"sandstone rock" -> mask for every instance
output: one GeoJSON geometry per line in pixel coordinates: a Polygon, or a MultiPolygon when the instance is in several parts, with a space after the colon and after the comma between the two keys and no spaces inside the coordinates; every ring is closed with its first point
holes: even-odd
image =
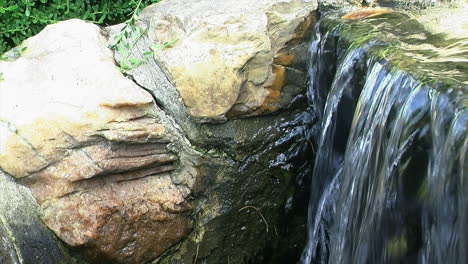
{"type": "MultiPolygon", "coordinates": [[[[138,60],[143,59],[145,63],[127,72],[135,82],[152,93],[158,105],[179,125],[193,149],[202,155],[198,163],[194,164],[194,174],[198,174],[191,193],[193,212],[193,230],[172,250],[160,257],[153,263],[261,263],[273,255],[268,250],[272,249],[275,253],[271,263],[286,263],[300,253],[305,240],[304,226],[306,207],[298,205],[304,213],[297,217],[288,214],[296,211],[292,196],[295,177],[300,174],[307,175],[308,161],[312,154],[305,154],[310,145],[305,141],[303,130],[312,123],[311,116],[301,114],[306,107],[306,80],[310,31],[315,23],[314,15],[302,17],[300,24],[295,28],[295,35],[274,55],[269,55],[271,71],[275,76],[269,85],[258,85],[259,91],[266,91],[262,103],[253,110],[245,110],[245,103],[255,98],[246,92],[240,94],[234,106],[223,116],[218,119],[210,117],[193,117],[186,107],[186,102],[172,74],[160,56],[177,47],[177,42],[163,50],[156,50],[155,60],[147,59],[141,54],[150,48],[161,34],[153,31],[162,30],[166,33],[184,23],[164,23],[152,29],[152,16],[159,17],[162,12],[170,17],[174,12],[191,13],[201,1],[187,1],[185,5],[174,0],[181,10],[165,11],[170,5],[159,10],[156,5],[143,12],[139,26],[149,34],[139,39],[131,56],[138,60]],[[256,209],[238,211],[247,205],[255,206],[267,221],[271,231],[266,233],[265,224],[256,209]],[[160,73],[164,66],[167,77],[160,73]]],[[[192,57],[203,58],[204,54],[193,48],[192,50],[178,50],[185,54],[184,61],[192,57]]],[[[222,8],[228,1],[223,1],[216,7],[210,6],[212,13],[220,12],[225,16],[230,16],[229,12],[222,8]]],[[[206,109],[216,108],[217,100],[205,102],[206,109]]],[[[114,36],[120,25],[107,28],[109,35],[114,36]]],[[[245,22],[247,27],[257,24],[259,20],[245,22]]],[[[244,40],[244,42],[257,41],[256,37],[244,40]]],[[[177,37],[169,37],[165,38],[169,43],[177,37]]],[[[284,40],[276,36],[272,42],[284,40]]],[[[212,64],[213,70],[222,65],[212,64]]],[[[243,73],[249,72],[249,67],[244,68],[243,73]]],[[[258,5],[252,1],[245,5],[258,5]]],[[[204,15],[193,12],[194,17],[204,15]]],[[[191,21],[191,17],[187,15],[185,21],[191,21]]],[[[121,58],[119,53],[115,53],[116,58],[121,58]]],[[[284,1],[286,7],[291,1],[284,1]]],[[[196,30],[203,30],[203,24],[196,30]]],[[[218,38],[215,33],[212,38],[218,38]]]]}
{"type": "Polygon", "coordinates": [[[0,63],[0,70],[5,78],[0,83],[0,167],[30,189],[43,210],[42,218],[46,224],[56,235],[70,246],[80,249],[93,261],[111,261],[121,263],[138,263],[150,261],[179,241],[189,230],[189,204],[184,200],[189,192],[186,186],[177,186],[172,182],[170,172],[178,168],[175,163],[179,156],[167,147],[175,139],[167,126],[159,117],[158,110],[151,95],[119,72],[115,65],[112,51],[107,48],[107,41],[97,26],[78,20],[70,20],[49,26],[36,36],[24,41],[21,47],[28,47],[18,58],[0,63]]]}
{"type": "MultiPolygon", "coordinates": [[[[149,35],[153,42],[171,43],[170,47],[155,53],[155,58],[163,64],[174,82],[190,115],[200,122],[225,121],[227,116],[233,118],[252,115],[256,115],[270,111],[274,112],[278,108],[275,104],[282,87],[280,83],[284,76],[278,75],[273,61],[276,56],[283,57],[277,60],[281,63],[286,63],[282,51],[293,47],[303,40],[313,21],[312,11],[316,9],[318,2],[310,0],[263,0],[259,1],[233,0],[218,2],[207,0],[191,1],[175,0],[158,3],[145,9],[140,17],[149,28],[149,35]]],[[[294,55],[289,54],[289,63],[294,55]]]]}
{"type": "Polygon", "coordinates": [[[190,207],[179,190],[172,183],[168,175],[127,181],[110,183],[98,185],[99,192],[82,192],[70,194],[58,200],[44,203],[44,221],[55,233],[60,234],[60,238],[70,246],[79,247],[87,257],[97,263],[101,261],[111,261],[115,263],[144,263],[154,259],[182,238],[189,231],[185,212],[189,211],[190,207]]]}
{"type": "MultiPolygon", "coordinates": [[[[198,257],[209,263],[223,263],[230,257],[231,263],[254,262],[265,248],[291,233],[284,222],[285,206],[290,201],[294,184],[294,172],[300,167],[308,167],[302,159],[296,159],[309,144],[303,144],[303,130],[311,120],[304,114],[307,41],[315,21],[316,1],[301,0],[223,1],[215,4],[207,0],[179,1],[162,1],[144,10],[138,25],[148,30],[130,53],[138,59],[155,42],[174,42],[171,47],[155,52],[155,58],[128,72],[132,80],[123,76],[116,67],[113,56],[120,56],[107,48],[107,33],[93,25],[75,19],[52,25],[36,36],[27,40],[0,65],[4,80],[0,82],[0,168],[12,176],[11,184],[27,191],[21,184],[29,188],[39,205],[41,219],[61,240],[91,263],[147,263],[154,260],[159,263],[191,263],[198,257]],[[267,219],[271,232],[265,232],[265,223],[259,216],[259,211],[267,219]],[[247,205],[259,210],[239,210],[247,205]]],[[[11,252],[15,243],[4,243],[5,251],[11,252]]],[[[7,262],[18,257],[13,255],[5,258],[7,262]]]]}

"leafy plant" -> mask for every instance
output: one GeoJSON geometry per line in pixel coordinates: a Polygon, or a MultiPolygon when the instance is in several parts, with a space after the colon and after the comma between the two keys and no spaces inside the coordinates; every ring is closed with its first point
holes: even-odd
{"type": "Polygon", "coordinates": [[[174,40],[170,42],[164,42],[163,44],[155,43],[152,45],[152,49],[155,51],[161,51],[169,47],[170,47],[177,42],[177,38],[176,40],[174,40]]]}
{"type": "Polygon", "coordinates": [[[73,18],[77,18],[103,25],[116,24],[127,20],[128,16],[135,10],[138,5],[139,8],[154,3],[161,1],[159,0],[84,0],[80,1],[60,0],[0,0],[0,54],[18,45],[25,39],[36,34],[40,31],[48,24],[54,23],[59,21],[73,18]]]}
{"type": "MultiPolygon", "coordinates": [[[[135,25],[138,19],[138,15],[140,12],[140,6],[142,1],[140,0],[137,4],[131,15],[129,19],[126,20],[122,29],[116,35],[113,40],[113,43],[108,46],[120,54],[117,57],[117,62],[119,66],[120,71],[124,73],[144,63],[145,59],[138,59],[131,57],[132,52],[136,45],[139,39],[144,35],[146,31],[135,25]]],[[[144,52],[144,56],[150,56],[153,54],[144,52]]]]}
{"type": "MultiPolygon", "coordinates": [[[[137,59],[131,56],[132,53],[139,39],[144,35],[145,31],[142,31],[140,27],[131,25],[132,24],[126,24],[122,30],[116,35],[114,43],[109,46],[119,54],[116,59],[119,66],[120,71],[124,73],[144,63],[144,59],[137,59]]],[[[153,54],[150,52],[145,52],[144,55],[146,56],[150,56],[153,54]]]]}
{"type": "Polygon", "coordinates": [[[111,44],[108,46],[115,51],[118,52],[117,61],[119,65],[119,70],[124,73],[128,72],[128,71],[137,67],[145,62],[147,58],[152,56],[155,51],[161,51],[175,43],[177,41],[167,42],[162,43],[164,44],[154,43],[152,46],[153,51],[149,50],[142,53],[143,57],[139,59],[132,57],[133,52],[137,43],[140,39],[146,32],[147,29],[143,30],[135,24],[138,20],[138,15],[140,11],[141,0],[137,4],[129,19],[125,21],[124,25],[121,30],[117,33],[113,39],[111,44]]]}
{"type": "MultiPolygon", "coordinates": [[[[138,15],[143,7],[150,4],[159,2],[160,0],[104,0],[100,1],[96,0],[71,1],[67,0],[21,0],[17,1],[5,0],[0,0],[0,54],[18,45],[26,38],[36,34],[48,24],[55,23],[59,21],[74,18],[79,18],[91,22],[103,25],[114,24],[120,23],[124,20],[124,25],[121,31],[115,36],[114,41],[110,46],[113,50],[119,53],[118,60],[119,68],[122,72],[126,72],[140,65],[145,62],[146,58],[151,56],[157,51],[161,51],[175,43],[175,41],[162,43],[155,43],[152,47],[153,51],[150,50],[142,53],[144,58],[140,59],[133,58],[131,55],[138,41],[146,32],[136,25],[138,15]]],[[[13,54],[17,57],[21,55],[25,48],[21,49],[12,49],[13,54]]]]}

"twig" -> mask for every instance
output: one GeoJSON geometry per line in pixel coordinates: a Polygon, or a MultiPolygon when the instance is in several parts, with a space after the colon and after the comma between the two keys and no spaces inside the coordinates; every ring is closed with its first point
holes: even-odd
{"type": "Polygon", "coordinates": [[[260,215],[264,222],[266,226],[266,230],[267,234],[268,232],[269,227],[267,222],[263,215],[262,214],[259,209],[253,206],[246,206],[242,208],[237,211],[239,212],[243,210],[248,208],[252,208],[256,210],[260,215]]]}
{"type": "Polygon", "coordinates": [[[147,28],[142,32],[141,32],[137,38],[133,40],[133,44],[132,42],[131,45],[129,49],[129,51],[126,55],[123,61],[125,63],[129,58],[131,54],[130,54],[132,50],[133,50],[140,39],[147,31],[148,30],[147,28]]]}
{"type": "Polygon", "coordinates": [[[195,258],[193,264],[197,264],[196,263],[198,257],[199,249],[199,243],[197,243],[197,246],[195,258]]]}
{"type": "Polygon", "coordinates": [[[316,153],[315,150],[314,145],[310,139],[306,139],[306,140],[310,145],[312,149],[312,152],[315,153],[316,153]]]}

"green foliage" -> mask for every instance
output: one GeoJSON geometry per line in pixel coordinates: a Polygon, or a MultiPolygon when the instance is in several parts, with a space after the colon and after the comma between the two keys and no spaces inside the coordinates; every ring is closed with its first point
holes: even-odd
{"type": "Polygon", "coordinates": [[[169,47],[170,47],[177,42],[177,38],[176,40],[174,40],[170,42],[165,42],[161,44],[159,43],[155,43],[152,45],[152,49],[155,51],[161,51],[169,47]]]}
{"type": "Polygon", "coordinates": [[[138,16],[141,10],[141,4],[142,0],[139,0],[136,6],[129,19],[125,21],[123,28],[115,35],[109,47],[118,53],[116,59],[119,66],[119,70],[124,73],[128,72],[128,71],[137,67],[145,62],[147,58],[152,56],[154,52],[161,51],[175,43],[177,40],[172,41],[163,43],[164,44],[154,43],[151,48],[154,50],[149,50],[142,53],[139,59],[132,57],[133,52],[136,45],[138,41],[146,32],[146,30],[143,30],[135,24],[138,20],[138,16]]]}
{"type": "MultiPolygon", "coordinates": [[[[142,0],[139,0],[129,19],[125,21],[123,28],[120,31],[114,38],[113,43],[109,44],[110,48],[118,52],[117,61],[120,71],[124,73],[144,63],[145,59],[138,59],[130,57],[139,39],[143,36],[145,32],[139,27],[135,25],[135,24],[138,19],[138,15],[140,11],[140,7],[142,0]]],[[[151,51],[144,53],[144,57],[148,57],[152,55],[151,51]]]]}
{"type": "Polygon", "coordinates": [[[156,52],[161,51],[170,46],[177,41],[167,42],[160,44],[155,42],[152,46],[153,51],[149,50],[142,53],[143,57],[142,59],[137,59],[131,56],[134,48],[139,39],[143,36],[145,32],[138,27],[134,27],[132,31],[121,31],[124,35],[128,35],[129,37],[125,36],[118,42],[110,47],[115,50],[120,54],[116,62],[119,64],[119,70],[124,73],[128,72],[128,71],[137,67],[145,62],[147,58],[152,56],[156,52]]]}
{"type": "Polygon", "coordinates": [[[46,25],[59,21],[73,18],[77,18],[103,25],[116,24],[126,20],[137,9],[150,4],[158,2],[159,0],[84,0],[77,1],[62,0],[0,0],[0,54],[19,44],[25,39],[40,32],[46,25]]]}
{"type": "Polygon", "coordinates": [[[131,56],[134,49],[139,39],[143,36],[145,32],[139,27],[129,23],[126,23],[124,27],[116,36],[114,40],[114,43],[109,46],[119,54],[116,59],[119,66],[120,71],[124,73],[136,67],[137,67],[145,62],[146,57],[150,57],[153,53],[152,51],[148,51],[143,53],[144,57],[143,59],[137,59],[131,56]]]}

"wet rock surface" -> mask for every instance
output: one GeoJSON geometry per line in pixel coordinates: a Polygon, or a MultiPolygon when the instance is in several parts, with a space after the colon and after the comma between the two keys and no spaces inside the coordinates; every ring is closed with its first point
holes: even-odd
{"type": "MultiPolygon", "coordinates": [[[[270,58],[272,62],[272,72],[278,78],[268,93],[267,100],[269,107],[259,107],[254,111],[247,113],[234,113],[233,108],[221,119],[194,117],[179,94],[178,82],[172,80],[170,71],[162,60],[157,59],[178,46],[170,47],[156,53],[156,61],[150,61],[128,72],[137,83],[153,94],[158,104],[183,131],[193,148],[202,155],[195,167],[199,174],[193,187],[192,200],[194,219],[194,229],[183,241],[157,259],[154,263],[191,263],[195,261],[203,263],[257,263],[264,262],[280,263],[298,258],[305,240],[304,223],[306,208],[293,194],[306,191],[296,180],[304,176],[311,165],[308,154],[313,151],[306,132],[315,121],[315,117],[308,114],[305,93],[306,83],[307,43],[310,38],[310,32],[289,41],[287,46],[270,58]]],[[[131,54],[137,59],[143,59],[141,54],[156,41],[150,34],[141,38],[136,46],[138,51],[131,54]]],[[[313,14],[304,17],[298,27],[298,33],[306,24],[309,29],[313,26],[315,19],[313,14]]],[[[149,22],[150,14],[144,14],[140,26],[145,29],[149,22]]],[[[110,31],[111,38],[117,28],[112,27],[110,31]]]]}
{"type": "MultiPolygon", "coordinates": [[[[121,74],[114,60],[122,55],[109,49],[108,45],[122,25],[103,29],[76,19],[49,26],[7,56],[11,59],[0,64],[4,79],[0,84],[0,167],[9,175],[11,184],[31,192],[37,203],[30,198],[33,216],[31,228],[35,230],[43,222],[51,231],[42,226],[43,236],[50,236],[51,244],[30,254],[35,256],[58,249],[47,263],[136,263],[285,263],[298,259],[306,238],[306,205],[303,201],[308,197],[308,176],[313,158],[318,117],[306,99],[308,45],[316,19],[318,2],[305,0],[265,1],[223,1],[214,5],[212,1],[162,1],[145,9],[137,24],[145,33],[128,53],[131,58],[146,62],[121,74]],[[154,50],[154,59],[142,55],[156,43],[171,43],[163,50],[154,50]],[[66,246],[55,240],[54,233],[66,246]]],[[[18,252],[15,248],[23,238],[18,235],[0,248],[0,252],[18,252]]],[[[6,263],[18,261],[18,254],[2,256],[6,263]]],[[[0,238],[8,233],[0,228],[0,238]]],[[[7,209],[15,215],[17,209],[7,209]]],[[[344,1],[351,7],[353,1],[344,1]]]]}

